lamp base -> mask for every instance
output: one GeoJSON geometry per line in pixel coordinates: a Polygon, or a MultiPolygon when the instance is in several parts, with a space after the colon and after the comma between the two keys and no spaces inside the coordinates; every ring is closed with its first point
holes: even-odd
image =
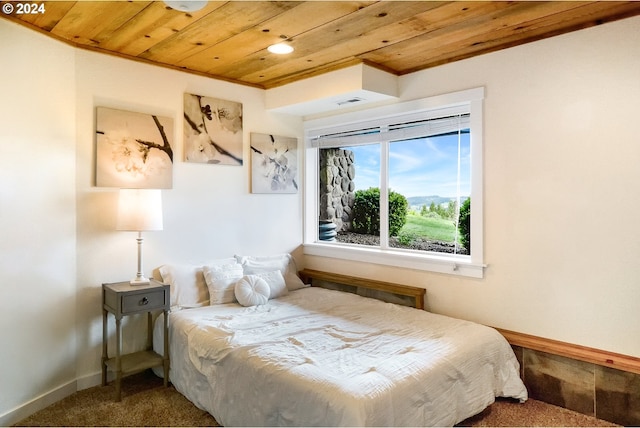
{"type": "Polygon", "coordinates": [[[148,285],[150,282],[150,280],[144,277],[136,277],[136,278],[131,280],[130,283],[132,285],[148,285]]]}

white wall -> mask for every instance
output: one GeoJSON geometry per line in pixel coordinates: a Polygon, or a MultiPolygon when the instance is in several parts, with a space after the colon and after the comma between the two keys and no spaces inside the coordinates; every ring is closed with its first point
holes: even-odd
{"type": "MultiPolygon", "coordinates": [[[[102,323],[100,305],[100,283],[132,279],[136,270],[136,249],[135,232],[115,232],[116,190],[94,187],[95,106],[104,106],[128,110],[155,113],[175,118],[173,189],[163,191],[164,231],[144,233],[144,264],[147,268],[146,272],[165,263],[191,263],[201,265],[212,259],[240,254],[273,254],[279,252],[294,252],[301,243],[301,194],[262,195],[249,193],[250,167],[249,139],[251,131],[297,137],[301,127],[301,119],[269,114],[264,110],[264,91],[84,51],[76,51],[77,112],[78,282],[77,328],[79,336],[78,377],[92,376],[100,369],[102,323]],[[244,166],[237,166],[185,163],[182,148],[182,105],[185,92],[241,102],[243,106],[244,136],[244,166]]],[[[145,336],[141,334],[137,339],[125,341],[129,349],[144,345],[145,336]]],[[[140,327],[145,325],[142,317],[140,327]]]]}
{"type": "Polygon", "coordinates": [[[74,53],[69,47],[20,28],[0,19],[0,59],[2,66],[0,85],[0,266],[0,362],[0,426],[6,425],[3,414],[26,403],[40,395],[72,383],[75,389],[76,365],[75,315],[76,290],[75,271],[76,266],[75,145],[74,53]]]}
{"type": "Polygon", "coordinates": [[[489,266],[482,281],[306,256],[307,267],[425,286],[429,308],[434,311],[535,335],[640,357],[640,262],[640,142],[637,128],[640,94],[640,16],[408,75],[401,78],[401,101],[481,86],[486,88],[484,125],[485,261],[489,266]]]}

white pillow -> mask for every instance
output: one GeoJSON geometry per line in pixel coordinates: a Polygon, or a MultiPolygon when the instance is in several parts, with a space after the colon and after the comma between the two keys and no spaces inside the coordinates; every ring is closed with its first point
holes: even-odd
{"type": "Polygon", "coordinates": [[[237,263],[232,264],[216,265],[203,267],[204,278],[209,292],[210,300],[211,305],[235,302],[234,287],[236,282],[243,277],[243,269],[241,265],[237,263]]]}
{"type": "Polygon", "coordinates": [[[201,266],[166,264],[159,268],[163,283],[170,285],[170,307],[174,309],[185,307],[194,307],[208,305],[209,301],[209,296],[207,288],[202,272],[201,266]]]}
{"type": "MultiPolygon", "coordinates": [[[[172,309],[205,306],[209,304],[209,294],[201,265],[173,264],[166,264],[158,268],[163,283],[170,285],[170,304],[172,309]]],[[[208,263],[210,265],[216,265],[236,263],[235,258],[216,259],[208,263]]]]}
{"type": "Polygon", "coordinates": [[[297,269],[293,257],[289,254],[278,254],[280,255],[255,257],[251,256],[235,256],[239,263],[243,265],[243,270],[245,275],[255,274],[279,270],[284,277],[288,292],[302,288],[307,287],[297,275],[297,269]]]}
{"type": "Polygon", "coordinates": [[[273,271],[254,274],[265,281],[268,285],[270,292],[268,296],[270,300],[271,299],[277,298],[288,294],[288,290],[283,276],[280,271],[277,270],[273,271]]]}
{"type": "Polygon", "coordinates": [[[238,281],[235,284],[234,290],[236,298],[241,305],[246,306],[264,305],[269,301],[270,289],[266,280],[256,275],[248,275],[243,277],[238,281]]]}

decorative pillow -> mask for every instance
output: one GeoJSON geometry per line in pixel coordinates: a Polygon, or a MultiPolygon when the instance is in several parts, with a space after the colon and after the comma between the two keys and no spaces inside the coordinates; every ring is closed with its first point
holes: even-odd
{"type": "Polygon", "coordinates": [[[268,284],[270,292],[268,296],[269,299],[277,298],[288,294],[288,290],[283,276],[280,271],[276,270],[275,271],[259,273],[255,275],[261,278],[268,284]]]}
{"type": "Polygon", "coordinates": [[[256,275],[246,275],[236,282],[234,290],[237,301],[244,306],[253,306],[266,304],[269,300],[270,290],[266,280],[256,275]]]}
{"type": "Polygon", "coordinates": [[[288,292],[302,288],[307,287],[297,275],[297,269],[293,257],[289,254],[278,254],[280,255],[255,257],[251,256],[235,256],[238,261],[242,266],[245,275],[262,273],[276,270],[280,271],[284,278],[288,292]]]}
{"type": "Polygon", "coordinates": [[[243,269],[241,265],[237,263],[232,264],[205,266],[203,268],[204,278],[209,292],[210,300],[210,305],[214,305],[219,304],[235,302],[234,287],[236,282],[243,277],[243,269]]]}
{"type": "Polygon", "coordinates": [[[170,285],[170,302],[171,308],[175,310],[184,307],[191,307],[204,306],[209,304],[209,297],[201,266],[166,264],[159,268],[163,283],[170,285]]]}
{"type": "MultiPolygon", "coordinates": [[[[196,307],[201,306],[205,306],[209,304],[209,294],[201,265],[173,264],[166,264],[159,267],[158,270],[161,276],[162,282],[170,285],[170,303],[172,309],[196,307]]],[[[224,264],[237,263],[234,257],[222,259],[212,260],[208,265],[219,265],[224,264]]]]}

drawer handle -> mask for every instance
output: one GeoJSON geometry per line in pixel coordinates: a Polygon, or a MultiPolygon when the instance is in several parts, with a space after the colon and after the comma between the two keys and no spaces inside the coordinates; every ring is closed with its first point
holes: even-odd
{"type": "Polygon", "coordinates": [[[149,301],[147,297],[144,297],[139,303],[140,306],[148,305],[149,301]]]}

